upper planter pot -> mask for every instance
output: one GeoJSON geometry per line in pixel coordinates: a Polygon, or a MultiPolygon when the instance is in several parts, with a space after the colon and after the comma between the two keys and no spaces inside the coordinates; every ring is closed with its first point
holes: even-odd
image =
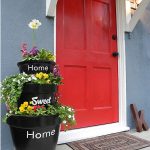
{"type": "Polygon", "coordinates": [[[21,73],[25,72],[27,74],[33,74],[41,72],[46,73],[54,72],[53,71],[53,69],[56,63],[53,61],[44,61],[33,60],[29,61],[25,61],[19,62],[17,64],[19,68],[20,72],[21,73]]]}

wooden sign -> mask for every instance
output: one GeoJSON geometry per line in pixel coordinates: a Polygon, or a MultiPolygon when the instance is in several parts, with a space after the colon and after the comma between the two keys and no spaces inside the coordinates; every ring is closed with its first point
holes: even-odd
{"type": "Polygon", "coordinates": [[[130,106],[133,117],[135,121],[136,127],[137,132],[141,132],[144,131],[142,130],[147,131],[149,128],[144,118],[144,110],[140,110],[139,113],[135,104],[131,104],[130,106]]]}

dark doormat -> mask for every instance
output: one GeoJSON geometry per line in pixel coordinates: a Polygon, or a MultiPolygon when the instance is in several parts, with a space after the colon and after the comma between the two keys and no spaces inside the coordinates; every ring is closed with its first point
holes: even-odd
{"type": "Polygon", "coordinates": [[[69,143],[66,145],[70,146],[73,150],[137,150],[142,148],[149,147],[150,145],[150,141],[148,141],[138,138],[134,136],[130,135],[127,133],[122,132],[122,133],[113,134],[104,136],[102,136],[94,138],[83,140],[78,141],[69,143]]]}

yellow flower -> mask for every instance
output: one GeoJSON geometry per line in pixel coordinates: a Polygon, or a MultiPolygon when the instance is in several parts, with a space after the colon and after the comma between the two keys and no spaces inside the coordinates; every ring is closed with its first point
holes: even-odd
{"type": "Polygon", "coordinates": [[[38,72],[37,74],[36,72],[35,77],[38,78],[39,76],[38,72]]]}
{"type": "Polygon", "coordinates": [[[38,74],[42,75],[45,73],[41,72],[38,74]]]}
{"type": "Polygon", "coordinates": [[[20,106],[22,107],[19,107],[20,112],[24,112],[25,111],[24,107],[20,106]]]}
{"type": "Polygon", "coordinates": [[[23,108],[25,107],[22,103],[20,107],[24,107],[23,108]]]}
{"type": "Polygon", "coordinates": [[[23,105],[25,107],[29,106],[28,105],[28,102],[24,102],[23,105]]]}
{"type": "Polygon", "coordinates": [[[36,29],[37,27],[38,26],[34,23],[31,23],[30,25],[32,29],[36,29]]]}
{"type": "Polygon", "coordinates": [[[36,78],[41,79],[42,79],[43,75],[43,73],[36,73],[35,77],[36,75],[36,78]]]}
{"type": "Polygon", "coordinates": [[[50,76],[48,74],[44,73],[43,75],[44,79],[46,79],[50,76]]]}
{"type": "Polygon", "coordinates": [[[32,106],[28,106],[27,109],[29,111],[33,110],[33,107],[32,106]]]}
{"type": "Polygon", "coordinates": [[[49,80],[47,80],[48,85],[51,81],[49,80]]]}

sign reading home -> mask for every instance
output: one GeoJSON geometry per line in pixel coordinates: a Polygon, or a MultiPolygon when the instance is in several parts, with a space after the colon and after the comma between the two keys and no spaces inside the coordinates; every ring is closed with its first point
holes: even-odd
{"type": "Polygon", "coordinates": [[[26,133],[26,138],[29,139],[36,139],[47,138],[51,136],[54,136],[55,134],[55,129],[54,129],[50,131],[46,131],[42,133],[33,131],[29,132],[28,130],[26,133]]]}
{"type": "Polygon", "coordinates": [[[40,72],[45,71],[47,72],[49,68],[47,67],[49,66],[41,66],[43,65],[39,66],[33,65],[28,65],[27,67],[28,71],[39,71],[37,72],[42,71],[40,72]]]}
{"type": "Polygon", "coordinates": [[[52,103],[51,102],[51,97],[50,97],[46,99],[41,99],[37,96],[38,97],[32,97],[32,105],[36,106],[37,105],[44,105],[52,103]]]}

